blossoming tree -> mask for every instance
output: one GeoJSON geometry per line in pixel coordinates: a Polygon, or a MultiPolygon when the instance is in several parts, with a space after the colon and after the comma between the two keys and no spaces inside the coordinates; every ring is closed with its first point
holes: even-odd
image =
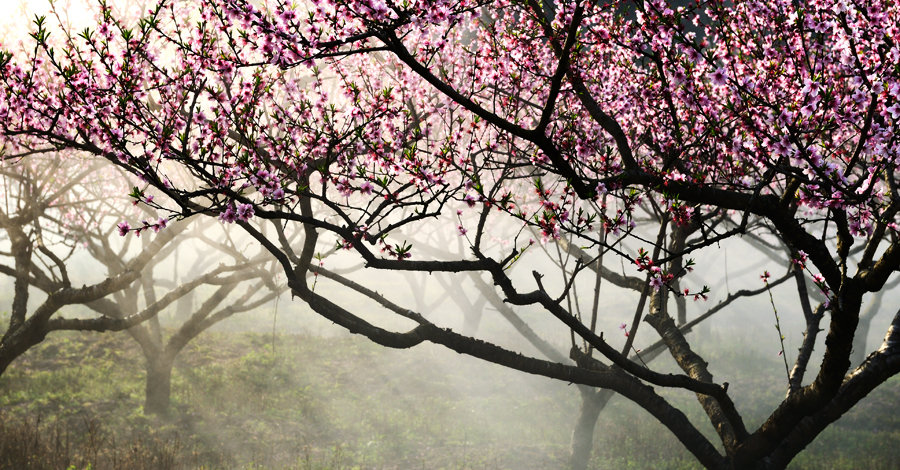
{"type": "MultiPolygon", "coordinates": [[[[293,294],[334,323],[389,347],[406,348],[426,341],[522,371],[617,392],[652,414],[704,465],[711,468],[782,468],[827,426],[900,369],[896,314],[882,344],[859,365],[850,364],[853,340],[866,295],[881,291],[900,266],[896,219],[900,203],[896,191],[900,100],[900,6],[891,2],[701,2],[676,8],[664,2],[496,1],[459,0],[275,2],[265,11],[244,0],[161,1],[140,19],[120,18],[104,5],[97,27],[77,32],[55,31],[38,18],[28,59],[1,58],[0,125],[8,139],[33,139],[101,155],[147,182],[132,193],[137,201],[155,193],[167,195],[172,218],[207,213],[240,225],[279,260],[293,294]],[[757,429],[748,429],[724,382],[718,383],[668,311],[677,298],[703,300],[711,291],[690,281],[695,261],[720,243],[741,242],[742,235],[791,253],[799,294],[792,310],[809,326],[793,368],[787,366],[786,396],[757,429]],[[321,266],[315,255],[336,245],[356,253],[371,271],[485,272],[510,304],[537,306],[572,333],[574,365],[527,356],[457,332],[354,279],[321,266]],[[622,349],[567,305],[591,264],[603,265],[646,293],[631,312],[637,321],[630,321],[622,349]],[[521,229],[496,246],[485,241],[512,223],[535,228],[546,241],[566,236],[588,256],[563,278],[544,276],[536,263],[531,278],[509,272],[513,263],[530,263],[529,247],[536,243],[521,229]],[[405,331],[380,326],[312,289],[321,275],[367,297],[414,326],[405,331]],[[465,239],[469,253],[454,259],[424,257],[402,234],[436,222],[465,239]],[[657,391],[657,386],[694,392],[716,433],[716,445],[657,391]],[[629,353],[637,335],[659,338],[683,373],[660,373],[629,353]],[[820,326],[826,330],[821,363],[810,365],[820,326]]],[[[154,222],[122,222],[122,232],[160,228],[154,222]]]]}

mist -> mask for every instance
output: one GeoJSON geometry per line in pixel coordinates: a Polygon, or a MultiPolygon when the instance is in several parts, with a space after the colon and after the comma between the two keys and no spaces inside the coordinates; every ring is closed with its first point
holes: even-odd
{"type": "MultiPolygon", "coordinates": [[[[576,385],[507,369],[429,343],[401,350],[383,348],[328,321],[284,291],[250,310],[223,318],[194,339],[174,358],[169,411],[163,415],[147,413],[143,387],[149,363],[129,333],[57,332],[16,360],[0,379],[0,402],[5,440],[3,469],[22,464],[15,454],[35,452],[36,465],[117,468],[173,468],[511,468],[534,469],[566,467],[581,399],[576,385]]],[[[736,303],[695,327],[688,335],[697,351],[709,360],[715,378],[726,382],[737,403],[746,403],[747,425],[758,426],[783,397],[785,376],[769,297],[755,296],[736,303]]],[[[337,251],[322,264],[424,314],[432,322],[535,357],[542,354],[468,281],[443,274],[406,274],[365,270],[349,253],[337,251]]],[[[589,468],[695,468],[692,458],[668,431],[630,402],[614,397],[598,418],[589,468]]],[[[842,418],[834,432],[802,454],[794,468],[817,468],[824,461],[874,445],[886,429],[896,429],[896,420],[877,411],[877,404],[894,396],[896,382],[868,397],[858,410],[842,418]],[[854,440],[836,439],[849,432],[854,440]]],[[[744,285],[777,262],[741,243],[727,243],[699,260],[691,281],[713,285],[708,299],[688,302],[688,321],[726,298],[734,285],[744,285]]],[[[167,257],[143,275],[154,280],[159,295],[190,280],[205,260],[222,256],[209,249],[210,239],[246,249],[248,239],[215,221],[199,221],[204,237],[184,239],[167,257]]],[[[314,289],[381,327],[402,330],[412,326],[361,295],[352,295],[328,278],[316,279],[314,289]]],[[[638,295],[627,296],[610,284],[601,284],[601,313],[598,328],[611,344],[625,343],[620,323],[629,321],[638,295]]],[[[206,284],[156,315],[162,337],[175,333],[217,288],[206,284]]],[[[540,309],[506,306],[562,355],[571,345],[567,331],[540,309]]],[[[804,324],[780,298],[790,293],[790,286],[772,288],[774,303],[781,310],[786,352],[790,362],[801,341],[804,324]]],[[[91,284],[110,274],[96,268],[86,247],[79,245],[71,259],[69,276],[91,284]]],[[[704,413],[690,393],[671,391],[664,394],[700,423],[704,413]]],[[[550,269],[547,251],[535,248],[521,259],[522,265],[550,269]]],[[[891,319],[887,307],[873,317],[869,347],[880,339],[875,334],[891,319]]],[[[651,364],[660,372],[678,372],[675,362],[662,356],[651,364]]],[[[65,317],[91,316],[90,309],[77,305],[60,313],[65,317]]],[[[10,305],[11,281],[3,278],[3,311],[10,305]]],[[[637,354],[655,340],[648,334],[634,343],[637,354]]],[[[546,289],[559,289],[562,281],[546,278],[546,289]]],[[[875,462],[881,462],[890,451],[880,446],[875,462]]],[[[33,309],[45,299],[35,294],[30,303],[33,309]]],[[[882,303],[895,306],[895,296],[882,303]]]]}

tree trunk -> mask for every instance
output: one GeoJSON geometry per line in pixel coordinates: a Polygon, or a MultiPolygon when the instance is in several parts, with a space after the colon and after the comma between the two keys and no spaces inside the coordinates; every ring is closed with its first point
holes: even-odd
{"type": "Polygon", "coordinates": [[[860,315],[859,321],[855,335],[853,339],[853,349],[851,355],[851,367],[857,367],[865,360],[868,355],[867,338],[871,323],[881,308],[884,290],[874,294],[869,305],[867,307],[865,312],[860,315]]]}
{"type": "Polygon", "coordinates": [[[573,432],[572,441],[572,452],[569,465],[571,470],[585,470],[589,463],[592,453],[595,427],[600,413],[614,393],[606,389],[596,390],[590,387],[580,386],[579,389],[582,400],[581,410],[573,432]]]}
{"type": "Polygon", "coordinates": [[[853,349],[850,360],[851,360],[851,367],[857,367],[865,360],[869,352],[867,349],[867,339],[871,321],[873,317],[871,315],[866,317],[861,317],[857,327],[856,333],[853,339],[853,349]]]}
{"type": "Polygon", "coordinates": [[[5,371],[11,363],[15,360],[16,356],[12,354],[8,354],[0,348],[0,376],[2,376],[5,371]]]}
{"type": "MultiPolygon", "coordinates": [[[[677,312],[677,325],[681,326],[685,325],[687,321],[686,319],[687,313],[686,305],[687,305],[685,296],[679,295],[675,297],[677,312]]],[[[676,283],[676,289],[680,291],[680,285],[676,283]]]]}
{"type": "MultiPolygon", "coordinates": [[[[477,332],[484,312],[480,309],[478,310],[468,310],[464,311],[464,323],[462,329],[462,335],[472,336],[477,332]]],[[[481,303],[481,304],[483,308],[483,303],[481,303]]]]}
{"type": "Polygon", "coordinates": [[[173,361],[165,358],[148,359],[147,367],[145,396],[144,413],[164,416],[168,415],[170,405],[171,393],[171,377],[173,365],[173,361]]]}
{"type": "Polygon", "coordinates": [[[8,330],[0,342],[0,377],[5,371],[9,365],[19,357],[24,354],[31,348],[44,340],[47,334],[44,323],[37,323],[37,319],[31,318],[23,324],[20,324],[15,331],[8,330]]]}

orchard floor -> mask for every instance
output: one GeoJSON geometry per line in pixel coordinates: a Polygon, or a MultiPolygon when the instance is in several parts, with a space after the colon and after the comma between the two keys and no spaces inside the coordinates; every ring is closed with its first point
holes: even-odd
{"type": "MultiPolygon", "coordinates": [[[[360,338],[215,332],[199,338],[185,349],[175,365],[170,418],[143,415],[144,361],[137,346],[124,334],[56,334],[14,363],[0,380],[0,468],[7,469],[377,469],[549,469],[565,467],[579,396],[574,386],[514,372],[434,347],[422,346],[406,351],[387,350],[360,338]]],[[[798,469],[894,469],[900,460],[900,378],[895,377],[817,439],[790,467],[798,469]]],[[[699,468],[673,437],[645,413],[621,399],[613,399],[601,415],[596,434],[593,469],[634,469],[699,468]]],[[[721,355],[710,362],[741,369],[749,379],[730,382],[739,410],[748,414],[748,425],[756,425],[782,394],[783,368],[779,358],[721,355]]],[[[702,414],[692,396],[683,393],[670,396],[698,423],[702,414]]]]}

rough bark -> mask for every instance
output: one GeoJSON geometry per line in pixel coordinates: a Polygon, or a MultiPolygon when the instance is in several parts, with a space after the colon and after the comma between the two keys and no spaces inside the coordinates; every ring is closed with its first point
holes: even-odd
{"type": "MultiPolygon", "coordinates": [[[[760,427],[741,444],[735,456],[735,461],[739,468],[749,468],[756,463],[768,461],[768,456],[792,434],[805,419],[822,411],[841,389],[845,375],[851,365],[849,360],[853,339],[859,316],[862,294],[852,281],[848,281],[833,303],[830,325],[825,341],[826,349],[818,374],[812,383],[789,395],[760,427]]],[[[810,440],[816,436],[809,435],[810,440]]]]}
{"type": "Polygon", "coordinates": [[[29,328],[27,322],[0,343],[0,377],[12,362],[32,347],[44,340],[47,332],[40,328],[29,328]]]}
{"type": "MultiPolygon", "coordinates": [[[[707,363],[692,349],[672,318],[659,309],[657,305],[662,294],[658,293],[652,296],[651,313],[647,315],[645,319],[659,334],[665,343],[674,359],[687,375],[702,382],[713,383],[713,377],[707,367],[707,363]]],[[[728,454],[732,454],[737,448],[742,439],[748,435],[742,420],[731,402],[722,402],[711,396],[697,393],[697,398],[720,437],[728,454]]]]}

